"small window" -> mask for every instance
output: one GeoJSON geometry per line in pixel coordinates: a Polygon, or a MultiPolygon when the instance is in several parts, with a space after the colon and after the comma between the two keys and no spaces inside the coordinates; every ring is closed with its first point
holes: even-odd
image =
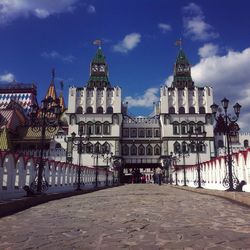
{"type": "Polygon", "coordinates": [[[190,145],[190,149],[191,153],[195,153],[196,151],[196,146],[195,142],[192,142],[190,145]]]}
{"type": "Polygon", "coordinates": [[[78,134],[80,135],[81,134],[85,134],[85,123],[84,122],[80,122],[78,125],[78,134]]]}
{"type": "Polygon", "coordinates": [[[179,123],[175,122],[173,124],[173,134],[176,135],[180,133],[179,130],[179,123]]]}
{"type": "Polygon", "coordinates": [[[93,153],[93,145],[89,142],[88,144],[87,142],[86,149],[86,153],[93,153]]]}
{"type": "Polygon", "coordinates": [[[131,128],[130,131],[130,137],[137,137],[137,129],[135,128],[131,128]]]}
{"type": "Polygon", "coordinates": [[[160,137],[160,130],[158,129],[154,129],[154,137],[160,137]]]}
{"type": "Polygon", "coordinates": [[[151,145],[148,145],[146,148],[146,155],[152,155],[153,153],[153,149],[151,145]]]}
{"type": "Polygon", "coordinates": [[[107,135],[110,134],[110,124],[107,122],[106,121],[103,125],[103,134],[107,135]]]}
{"type": "Polygon", "coordinates": [[[91,107],[87,107],[86,112],[88,114],[92,114],[93,112],[93,108],[91,107]]]}
{"type": "Polygon", "coordinates": [[[189,131],[189,133],[194,134],[195,130],[195,123],[191,122],[189,125],[188,133],[189,131]]]}
{"type": "Polygon", "coordinates": [[[137,155],[137,147],[133,144],[131,147],[131,155],[137,155]]]}
{"type": "Polygon", "coordinates": [[[123,128],[122,133],[123,137],[129,137],[129,129],[127,128],[123,128]]]}
{"type": "Polygon", "coordinates": [[[199,113],[201,114],[205,114],[205,107],[199,107],[199,113]]]}
{"type": "Polygon", "coordinates": [[[78,114],[82,114],[83,112],[83,108],[79,106],[78,108],[77,106],[76,113],[78,114]]]}
{"type": "Polygon", "coordinates": [[[179,110],[179,114],[185,114],[185,108],[184,107],[180,107],[179,110]]]}
{"type": "Polygon", "coordinates": [[[96,122],[95,127],[95,134],[100,135],[102,132],[102,124],[100,122],[96,122]]]}
{"type": "Polygon", "coordinates": [[[129,149],[128,145],[122,145],[122,154],[125,155],[129,155],[129,149]]]}
{"type": "Polygon", "coordinates": [[[88,122],[87,125],[87,133],[88,135],[92,135],[94,132],[94,126],[92,122],[88,122]]]}
{"type": "Polygon", "coordinates": [[[98,107],[97,110],[98,115],[99,114],[103,114],[103,108],[102,107],[98,107]]]}
{"type": "Polygon", "coordinates": [[[185,135],[186,133],[187,135],[187,124],[183,122],[181,125],[181,134],[185,135]]]}
{"type": "Polygon", "coordinates": [[[179,142],[175,142],[174,145],[174,153],[178,153],[180,150],[180,143],[179,142]]]}
{"type": "Polygon", "coordinates": [[[102,153],[104,154],[105,153],[109,153],[111,149],[110,148],[110,144],[107,142],[105,142],[102,146],[102,153]]]}
{"type": "Polygon", "coordinates": [[[191,114],[195,114],[195,108],[194,107],[190,107],[189,110],[190,115],[191,114]]]}
{"type": "Polygon", "coordinates": [[[160,155],[161,153],[161,149],[159,145],[156,145],[154,148],[154,155],[160,155]]]}
{"type": "Polygon", "coordinates": [[[244,147],[247,148],[249,147],[249,141],[248,140],[244,140],[244,147]]]}
{"type": "Polygon", "coordinates": [[[175,114],[175,108],[174,107],[170,107],[169,110],[169,114],[175,114]]]}
{"type": "Polygon", "coordinates": [[[108,115],[109,114],[113,114],[113,107],[108,107],[107,110],[108,115]]]}
{"type": "Polygon", "coordinates": [[[150,128],[148,129],[147,127],[146,132],[146,137],[150,138],[151,136],[152,138],[152,129],[150,128]]]}
{"type": "Polygon", "coordinates": [[[145,149],[143,145],[140,145],[138,148],[138,155],[145,155],[145,149]]]}
{"type": "Polygon", "coordinates": [[[143,138],[145,137],[145,131],[143,127],[143,129],[139,128],[141,129],[138,129],[138,137],[143,138]]]}

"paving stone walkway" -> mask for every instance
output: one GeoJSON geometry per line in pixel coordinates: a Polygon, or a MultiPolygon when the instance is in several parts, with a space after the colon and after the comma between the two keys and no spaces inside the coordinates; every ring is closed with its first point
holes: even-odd
{"type": "Polygon", "coordinates": [[[250,209],[233,203],[227,200],[216,197],[180,190],[166,185],[160,186],[152,184],[132,184],[95,192],[54,201],[37,206],[11,216],[0,219],[0,249],[45,249],[49,250],[66,249],[101,249],[105,250],[134,249],[152,250],[157,249],[250,249],[250,209]]]}

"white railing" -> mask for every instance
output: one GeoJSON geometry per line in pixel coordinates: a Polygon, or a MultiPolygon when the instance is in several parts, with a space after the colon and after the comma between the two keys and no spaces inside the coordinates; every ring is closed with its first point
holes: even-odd
{"type": "MultiPolygon", "coordinates": [[[[0,200],[20,197],[26,195],[26,192],[22,189],[26,185],[30,186],[30,185],[36,176],[38,168],[38,158],[23,154],[0,151],[0,200]]],[[[47,159],[44,162],[44,176],[49,185],[47,193],[72,191],[76,189],[78,165],[47,159]]],[[[96,187],[96,171],[98,172],[97,177],[98,187],[102,187],[106,186],[106,179],[108,179],[108,185],[111,186],[118,182],[117,174],[109,170],[106,172],[106,168],[98,168],[81,166],[81,189],[90,189],[96,187]]]]}
{"type": "MultiPolygon", "coordinates": [[[[201,174],[201,179],[203,182],[203,187],[209,189],[225,190],[226,189],[223,185],[223,181],[228,171],[227,161],[227,157],[224,155],[215,158],[211,160],[200,164],[201,174]]],[[[240,182],[243,180],[248,184],[243,186],[243,191],[250,192],[250,149],[245,150],[235,153],[234,152],[232,156],[233,164],[233,172],[240,182]]],[[[197,165],[191,166],[186,166],[186,175],[187,185],[195,188],[197,180],[197,165]]],[[[183,168],[177,170],[177,181],[178,185],[184,185],[184,173],[183,168]]],[[[173,183],[176,183],[175,177],[175,173],[173,173],[173,183]]]]}

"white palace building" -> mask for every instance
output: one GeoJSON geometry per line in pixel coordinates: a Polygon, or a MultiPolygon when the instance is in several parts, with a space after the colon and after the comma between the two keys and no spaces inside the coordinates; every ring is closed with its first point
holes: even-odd
{"type": "MultiPolygon", "coordinates": [[[[156,167],[164,167],[164,181],[183,185],[185,171],[187,184],[194,187],[197,182],[197,163],[200,167],[202,183],[205,188],[224,189],[223,180],[227,174],[226,148],[226,136],[215,131],[215,121],[210,106],[214,103],[212,86],[197,86],[192,79],[191,72],[191,66],[183,50],[179,50],[174,67],[174,76],[171,86],[162,86],[160,90],[160,97],[159,102],[155,104],[155,114],[149,117],[131,116],[127,111],[127,104],[122,102],[122,92],[120,86],[113,86],[109,80],[109,69],[101,47],[99,47],[96,54],[90,64],[90,77],[85,86],[70,86],[68,96],[68,109],[64,105],[62,94],[59,95],[60,103],[64,110],[61,120],[61,124],[54,133],[46,133],[44,156],[48,162],[44,170],[50,185],[57,189],[62,185],[66,191],[74,184],[71,167],[82,165],[85,169],[82,173],[85,184],[93,184],[95,178],[99,178],[99,183],[104,182],[105,169],[108,170],[109,183],[119,181],[127,183],[144,181],[149,183],[153,182],[153,175],[156,167]],[[82,144],[81,152],[74,147],[72,140],[82,144]],[[57,163],[65,169],[57,167],[57,163]],[[96,168],[99,172],[98,177],[96,168]]],[[[1,151],[0,182],[2,182],[2,193],[8,190],[21,190],[21,185],[30,183],[30,176],[27,182],[27,164],[31,158],[39,156],[39,139],[41,134],[32,134],[27,122],[27,101],[30,105],[36,102],[36,87],[32,85],[27,86],[15,83],[16,89],[0,88],[0,114],[2,118],[1,123],[0,143],[1,151]],[[7,115],[14,112],[12,116],[18,118],[10,125],[7,115]],[[21,165],[17,154],[22,155],[21,165]],[[11,170],[8,162],[14,162],[11,170]],[[26,110],[22,111],[20,107],[25,106],[26,110]]],[[[233,172],[239,179],[250,183],[250,167],[249,134],[237,132],[231,136],[231,141],[233,164],[233,172]]],[[[57,97],[53,76],[46,96],[57,97]]],[[[245,190],[250,190],[248,184],[245,190]]],[[[35,165],[33,160],[31,165],[35,165]]]]}

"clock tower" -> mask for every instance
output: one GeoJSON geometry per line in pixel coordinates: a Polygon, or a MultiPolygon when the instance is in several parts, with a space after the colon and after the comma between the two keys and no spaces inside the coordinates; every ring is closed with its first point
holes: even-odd
{"type": "Polygon", "coordinates": [[[92,61],[90,65],[90,76],[87,87],[93,88],[94,87],[99,88],[110,87],[110,83],[108,79],[108,66],[106,62],[105,56],[103,54],[101,47],[99,47],[95,56],[92,61]]]}
{"type": "Polygon", "coordinates": [[[190,88],[194,87],[194,83],[191,76],[191,65],[190,65],[186,56],[182,48],[180,48],[179,53],[177,57],[176,62],[174,66],[174,79],[172,85],[172,87],[181,88],[187,87],[190,88]]]}

